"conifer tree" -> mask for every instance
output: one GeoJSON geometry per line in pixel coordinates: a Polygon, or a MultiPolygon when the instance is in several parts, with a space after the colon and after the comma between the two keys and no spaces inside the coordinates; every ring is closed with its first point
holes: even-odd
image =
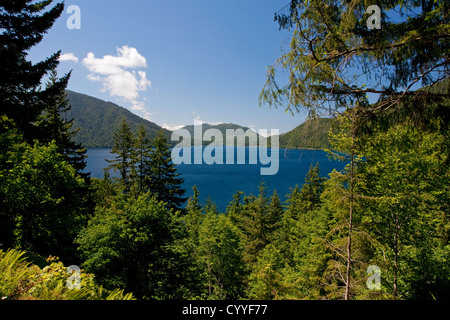
{"type": "Polygon", "coordinates": [[[170,208],[181,209],[182,204],[188,199],[184,197],[185,191],[182,187],[184,180],[177,172],[176,165],[172,162],[170,146],[167,141],[162,130],[160,130],[153,142],[153,147],[150,153],[150,156],[148,172],[149,183],[148,187],[150,192],[156,195],[158,200],[166,202],[170,208]]]}
{"type": "Polygon", "coordinates": [[[28,51],[42,40],[44,35],[52,26],[63,11],[64,7],[63,3],[59,3],[49,10],[45,10],[52,2],[52,0],[41,1],[37,2],[32,0],[1,0],[0,6],[0,115],[5,115],[16,123],[17,127],[24,136],[25,140],[29,142],[39,137],[34,122],[47,106],[56,104],[55,97],[68,85],[69,73],[45,88],[41,90],[41,81],[49,72],[57,67],[58,63],[59,51],[43,61],[33,64],[27,60],[28,51]]]}
{"type": "Polygon", "coordinates": [[[136,134],[135,141],[134,150],[134,158],[133,162],[135,163],[137,191],[139,194],[144,193],[149,191],[148,187],[150,182],[149,178],[150,158],[151,149],[152,143],[144,126],[140,125],[136,134]]]}
{"type": "MultiPolygon", "coordinates": [[[[353,1],[317,0],[307,1],[291,0],[289,4],[275,14],[275,18],[281,29],[293,30],[289,49],[268,70],[266,83],[260,97],[261,104],[265,102],[271,105],[285,107],[287,111],[295,112],[306,109],[311,116],[337,114],[349,106],[354,106],[358,100],[366,115],[381,112],[395,108],[403,113],[413,114],[418,113],[423,115],[422,120],[428,118],[424,109],[427,104],[417,102],[434,101],[449,97],[449,93],[440,93],[414,89],[416,83],[423,86],[438,84],[441,80],[449,78],[448,68],[449,64],[448,53],[450,46],[448,40],[450,32],[448,21],[448,3],[444,0],[429,0],[419,1],[409,0],[353,1]],[[375,3],[380,11],[379,16],[373,16],[368,7],[375,3]],[[406,98],[416,102],[405,106],[398,103],[406,98]],[[289,77],[276,77],[280,70],[288,72],[289,77]],[[366,95],[372,95],[377,102],[371,105],[366,95]],[[373,18],[377,20],[379,27],[373,28],[370,24],[373,18]],[[288,79],[287,83],[280,84],[279,79],[288,79]]],[[[448,105],[443,104],[433,116],[448,120],[448,105]]]]}
{"type": "Polygon", "coordinates": [[[129,125],[125,119],[123,119],[118,130],[114,134],[114,146],[110,152],[116,154],[115,160],[106,160],[111,163],[108,168],[112,168],[115,171],[119,171],[120,175],[120,183],[125,193],[131,192],[130,191],[132,181],[132,177],[135,173],[134,154],[134,138],[131,130],[129,125]]]}
{"type": "Polygon", "coordinates": [[[203,218],[203,210],[200,204],[198,196],[199,196],[199,192],[196,186],[194,184],[193,189],[193,193],[194,191],[193,197],[189,199],[186,208],[186,212],[185,221],[188,233],[194,244],[198,244],[199,229],[203,218]]]}
{"type": "Polygon", "coordinates": [[[274,190],[273,194],[270,199],[270,202],[267,208],[266,221],[266,227],[268,236],[268,241],[271,242],[278,235],[276,235],[281,225],[281,221],[284,211],[284,209],[280,199],[276,190],[274,190]]]}
{"type": "Polygon", "coordinates": [[[240,228],[243,234],[245,241],[244,260],[249,267],[256,261],[258,255],[264,247],[268,244],[267,215],[267,209],[269,204],[269,200],[266,193],[266,186],[262,182],[259,187],[259,195],[254,197],[254,195],[247,197],[247,203],[243,206],[242,217],[240,223],[240,228]]]}
{"type": "MultiPolygon", "coordinates": [[[[71,166],[72,165],[80,176],[85,179],[89,178],[89,173],[84,173],[83,171],[86,166],[86,153],[87,149],[80,144],[75,142],[74,138],[79,129],[72,129],[73,123],[73,119],[68,120],[66,115],[71,109],[67,99],[67,95],[64,89],[58,92],[55,92],[52,96],[54,103],[46,106],[43,112],[38,118],[36,122],[40,141],[46,143],[50,142],[54,140],[60,152],[71,166]]],[[[52,70],[50,73],[50,78],[47,84],[47,89],[53,86],[58,82],[56,70],[52,70]]]]}
{"type": "Polygon", "coordinates": [[[323,191],[324,183],[325,179],[320,176],[320,170],[318,162],[314,168],[311,163],[311,165],[307,174],[305,178],[305,182],[302,186],[300,193],[300,198],[302,202],[303,209],[305,212],[314,210],[318,206],[320,205],[320,198],[323,191]]]}

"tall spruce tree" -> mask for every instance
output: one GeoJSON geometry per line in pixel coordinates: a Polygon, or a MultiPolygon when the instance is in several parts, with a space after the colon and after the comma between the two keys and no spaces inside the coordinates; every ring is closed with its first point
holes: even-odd
{"type": "Polygon", "coordinates": [[[131,188],[132,178],[135,172],[134,155],[134,137],[129,125],[125,119],[123,119],[118,130],[114,134],[114,146],[110,152],[116,154],[115,160],[106,160],[111,163],[108,168],[112,169],[115,171],[119,171],[120,175],[119,182],[125,193],[129,193],[131,188]]]}
{"type": "Polygon", "coordinates": [[[38,2],[31,0],[0,0],[0,115],[4,115],[14,121],[26,140],[30,142],[37,137],[37,130],[34,122],[47,106],[56,104],[55,98],[67,85],[69,74],[68,74],[41,90],[42,79],[52,70],[56,68],[58,64],[59,51],[43,61],[34,64],[26,59],[30,49],[38,44],[43,39],[43,35],[49,30],[63,11],[64,7],[63,3],[59,3],[49,10],[45,10],[53,1],[47,0],[38,2]]]}
{"type": "MultiPolygon", "coordinates": [[[[50,142],[54,140],[60,152],[69,164],[75,168],[79,176],[87,180],[90,174],[83,172],[86,166],[86,151],[88,150],[79,143],[75,142],[74,137],[80,129],[73,129],[73,119],[67,119],[67,113],[72,109],[68,102],[66,91],[62,88],[59,92],[54,93],[52,99],[55,102],[47,105],[42,113],[37,119],[36,124],[40,141],[46,143],[50,142]]],[[[58,80],[56,70],[50,71],[50,78],[47,84],[47,88],[54,86],[58,80]]]]}
{"type": "Polygon", "coordinates": [[[182,187],[184,180],[177,172],[176,165],[172,162],[170,146],[167,141],[162,130],[160,130],[153,142],[153,147],[150,153],[149,169],[148,173],[149,181],[149,191],[154,194],[156,194],[158,200],[166,202],[170,208],[179,209],[188,198],[184,197],[185,191],[182,187]]]}
{"type": "Polygon", "coordinates": [[[137,132],[135,140],[135,144],[134,161],[136,168],[137,189],[138,193],[144,193],[148,191],[149,179],[150,158],[151,146],[152,144],[147,132],[143,125],[140,125],[137,132]]]}

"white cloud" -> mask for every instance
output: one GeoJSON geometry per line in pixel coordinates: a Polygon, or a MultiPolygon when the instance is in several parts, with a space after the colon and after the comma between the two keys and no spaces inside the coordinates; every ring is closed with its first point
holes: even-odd
{"type": "Polygon", "coordinates": [[[60,61],[72,61],[78,63],[79,59],[72,53],[63,53],[65,54],[61,54],[59,58],[60,61]]]}
{"type": "Polygon", "coordinates": [[[89,52],[82,62],[85,67],[91,72],[87,77],[89,80],[103,83],[103,92],[107,92],[112,96],[120,97],[131,104],[131,110],[142,112],[149,118],[151,114],[145,111],[145,103],[139,98],[139,92],[144,91],[151,87],[151,83],[147,78],[146,72],[138,69],[146,68],[147,64],[146,59],[135,48],[124,46],[121,48],[117,48],[117,56],[106,55],[101,58],[96,58],[93,52],[89,52]]]}
{"type": "Polygon", "coordinates": [[[184,127],[184,125],[176,125],[164,123],[162,125],[163,129],[164,128],[171,131],[175,131],[184,127]]]}
{"type": "Polygon", "coordinates": [[[203,121],[198,113],[195,110],[192,112],[194,116],[195,114],[194,123],[195,125],[206,124],[213,125],[213,126],[225,123],[221,121],[203,121]]]}

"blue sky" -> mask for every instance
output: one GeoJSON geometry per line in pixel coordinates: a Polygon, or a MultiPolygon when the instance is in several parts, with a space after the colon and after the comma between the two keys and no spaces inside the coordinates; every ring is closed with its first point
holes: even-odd
{"type": "Polygon", "coordinates": [[[73,69],[68,89],[116,103],[147,119],[170,128],[182,125],[192,124],[195,118],[208,123],[231,122],[259,129],[279,129],[281,133],[289,131],[304,121],[304,115],[292,115],[281,109],[271,109],[267,106],[259,107],[258,96],[265,82],[266,68],[273,63],[290,41],[290,32],[279,31],[277,23],[273,21],[274,13],[286,5],[290,1],[270,0],[129,0],[125,1],[107,0],[65,0],[66,9],[71,5],[77,5],[81,11],[81,29],[70,30],[66,24],[72,13],[64,12],[41,43],[30,51],[30,58],[34,61],[42,60],[58,50],[62,50],[63,58],[58,69],[59,76],[73,69]]]}

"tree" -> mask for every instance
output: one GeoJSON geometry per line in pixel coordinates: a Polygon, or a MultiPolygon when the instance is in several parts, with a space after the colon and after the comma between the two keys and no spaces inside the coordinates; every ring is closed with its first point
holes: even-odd
{"type": "Polygon", "coordinates": [[[229,218],[225,215],[220,214],[213,209],[209,210],[206,208],[205,216],[200,227],[198,252],[199,258],[204,269],[205,279],[205,286],[207,290],[207,297],[210,299],[237,299],[243,295],[243,283],[245,272],[245,265],[243,259],[243,243],[238,229],[231,222],[229,218]]]}
{"type": "Polygon", "coordinates": [[[277,235],[276,235],[279,230],[281,224],[281,220],[284,212],[284,209],[277,192],[274,190],[273,194],[270,199],[270,202],[267,208],[266,220],[268,239],[270,243],[277,235]]]}
{"type": "Polygon", "coordinates": [[[150,192],[156,195],[157,199],[167,203],[168,207],[176,209],[180,209],[182,205],[188,198],[183,197],[186,191],[182,187],[184,180],[177,172],[176,165],[172,162],[170,146],[167,141],[162,130],[160,130],[153,142],[153,148],[150,153],[150,158],[149,162],[148,175],[149,183],[148,187],[150,192]]]}
{"type": "Polygon", "coordinates": [[[323,191],[325,179],[320,176],[319,162],[313,167],[312,163],[307,174],[305,178],[305,182],[302,186],[300,193],[300,199],[303,204],[303,211],[306,212],[311,211],[320,206],[320,198],[323,191]]]}
{"type": "Polygon", "coordinates": [[[144,193],[148,191],[149,179],[149,175],[151,147],[151,141],[148,136],[147,132],[143,125],[140,125],[137,132],[135,140],[135,149],[134,156],[135,158],[133,162],[136,164],[137,191],[139,193],[144,193]]]}
{"type": "Polygon", "coordinates": [[[82,196],[77,192],[84,184],[83,180],[77,176],[75,169],[67,163],[59,153],[56,144],[52,143],[47,146],[36,144],[32,146],[25,143],[19,143],[11,146],[7,162],[13,166],[0,169],[0,198],[2,202],[1,208],[2,214],[8,218],[12,234],[11,241],[3,244],[12,247],[18,247],[25,250],[29,250],[44,256],[52,254],[56,254],[62,258],[70,260],[75,259],[75,247],[73,243],[76,236],[86,221],[86,213],[81,211],[82,196]]]}
{"type": "Polygon", "coordinates": [[[38,136],[34,122],[47,106],[56,104],[55,95],[66,87],[70,75],[68,74],[43,89],[40,88],[42,79],[52,70],[56,68],[58,64],[59,51],[43,61],[34,64],[26,60],[28,51],[42,40],[43,36],[51,27],[64,10],[64,3],[59,3],[49,10],[44,11],[53,1],[49,0],[37,2],[30,0],[1,0],[0,6],[0,115],[4,115],[16,123],[18,129],[29,143],[38,136]]]}
{"type": "MultiPolygon", "coordinates": [[[[344,219],[347,225],[348,235],[346,241],[346,269],[344,282],[345,286],[345,300],[351,299],[351,271],[353,259],[352,256],[352,244],[354,227],[356,202],[357,194],[356,195],[357,173],[357,164],[362,161],[361,151],[359,146],[360,142],[356,135],[356,109],[348,109],[344,115],[338,118],[337,132],[330,131],[330,136],[331,144],[338,150],[347,154],[341,155],[331,152],[335,158],[349,162],[341,176],[337,178],[337,182],[335,185],[337,194],[341,195],[343,208],[348,206],[348,216],[344,219]]],[[[336,171],[334,175],[340,175],[336,171]]]]}
{"type": "MultiPolygon", "coordinates": [[[[80,144],[75,142],[75,137],[79,129],[72,129],[74,119],[66,120],[67,113],[72,109],[68,103],[67,96],[63,87],[59,92],[52,93],[52,100],[55,103],[46,105],[45,109],[38,117],[36,123],[40,142],[47,143],[54,141],[58,147],[59,151],[65,158],[68,163],[74,167],[79,175],[87,181],[89,177],[89,173],[82,172],[86,166],[86,148],[80,144]]],[[[50,71],[50,78],[47,84],[47,88],[50,88],[58,82],[56,70],[50,71]]]]}
{"type": "Polygon", "coordinates": [[[443,263],[442,258],[450,254],[444,243],[448,243],[448,235],[441,231],[446,228],[450,195],[449,188],[449,170],[445,163],[446,157],[442,150],[446,143],[445,136],[435,133],[424,133],[408,123],[394,127],[385,132],[376,132],[364,143],[367,160],[362,167],[360,175],[364,177],[364,209],[366,213],[366,222],[370,227],[367,231],[378,241],[377,262],[385,271],[385,285],[390,296],[395,299],[402,298],[424,298],[428,299],[448,297],[450,278],[439,271],[448,269],[443,263]]]}
{"type": "Polygon", "coordinates": [[[115,171],[119,171],[120,175],[120,183],[125,193],[130,192],[131,184],[134,177],[135,171],[135,166],[134,159],[135,161],[134,150],[134,138],[130,128],[128,124],[125,119],[123,119],[119,128],[114,134],[114,146],[110,152],[117,155],[114,160],[106,160],[112,164],[108,167],[115,171]]]}
{"type": "Polygon", "coordinates": [[[149,194],[145,194],[135,198],[122,194],[108,207],[97,207],[96,215],[90,220],[88,226],[82,230],[77,240],[81,254],[85,258],[84,267],[97,276],[98,281],[107,288],[120,287],[134,293],[137,297],[150,299],[165,298],[164,293],[170,296],[170,290],[164,288],[170,287],[170,271],[168,267],[170,262],[168,250],[172,242],[172,238],[170,229],[172,217],[172,213],[166,209],[165,204],[149,194]]]}
{"type": "Polygon", "coordinates": [[[192,241],[194,245],[198,245],[199,229],[202,222],[204,213],[199,201],[199,191],[195,185],[193,188],[194,193],[192,198],[189,199],[186,208],[185,222],[189,236],[192,241]]]}
{"type": "Polygon", "coordinates": [[[243,235],[245,245],[244,252],[244,260],[248,267],[249,266],[253,265],[262,249],[268,244],[269,239],[267,217],[267,209],[269,202],[266,192],[266,186],[262,182],[259,187],[259,194],[257,197],[252,195],[247,197],[245,205],[243,206],[242,215],[239,222],[239,227],[243,235]]]}
{"type": "MultiPolygon", "coordinates": [[[[279,22],[280,29],[294,29],[289,49],[268,69],[267,80],[260,97],[260,102],[276,106],[286,106],[286,111],[296,112],[305,107],[311,116],[323,114],[334,114],[340,110],[353,106],[358,102],[365,115],[396,108],[407,114],[421,113],[425,117],[424,107],[426,103],[409,104],[405,109],[398,102],[405,98],[418,102],[435,101],[449,97],[449,93],[440,93],[424,90],[415,90],[415,84],[432,86],[449,77],[448,69],[449,61],[448,57],[450,28],[448,22],[448,4],[443,0],[412,1],[414,0],[379,1],[381,29],[368,28],[367,23],[371,18],[367,1],[343,1],[321,0],[307,1],[291,0],[290,4],[275,14],[275,20],[279,22]],[[278,69],[288,70],[288,84],[280,86],[277,77],[278,69]],[[369,104],[369,94],[375,103],[369,104]]],[[[433,116],[448,114],[448,105],[442,104],[433,116]]]]}

